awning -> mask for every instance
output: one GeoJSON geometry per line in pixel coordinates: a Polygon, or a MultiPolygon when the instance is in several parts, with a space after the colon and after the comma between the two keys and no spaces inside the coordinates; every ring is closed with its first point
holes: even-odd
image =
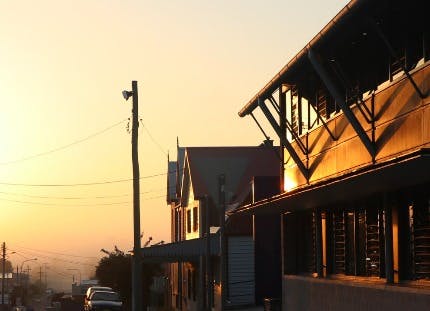
{"type": "Polygon", "coordinates": [[[374,165],[361,168],[338,177],[331,178],[288,192],[239,208],[236,212],[261,213],[275,213],[305,210],[319,207],[323,207],[328,205],[353,200],[362,197],[386,191],[394,191],[402,188],[421,184],[430,181],[430,149],[421,149],[421,150],[374,165]]]}
{"type": "MultiPolygon", "coordinates": [[[[141,249],[141,255],[144,261],[157,262],[169,262],[192,261],[198,260],[199,256],[206,256],[206,238],[198,238],[196,239],[186,240],[162,245],[158,245],[144,248],[141,249]]],[[[210,239],[210,255],[215,256],[219,254],[219,247],[220,245],[219,234],[211,234],[210,239]]]]}

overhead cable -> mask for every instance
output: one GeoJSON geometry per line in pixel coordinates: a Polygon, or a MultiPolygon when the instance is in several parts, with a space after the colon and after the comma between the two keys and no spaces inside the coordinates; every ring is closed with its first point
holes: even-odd
{"type": "Polygon", "coordinates": [[[18,245],[14,245],[13,247],[21,249],[27,250],[44,253],[48,253],[56,255],[71,257],[85,258],[90,259],[99,259],[98,257],[90,256],[75,255],[75,254],[64,253],[56,251],[50,251],[32,248],[22,246],[18,245]]]}
{"type": "MultiPolygon", "coordinates": [[[[133,178],[129,178],[125,179],[109,180],[97,182],[77,183],[63,184],[57,183],[59,184],[52,183],[54,184],[30,184],[24,183],[4,182],[0,182],[0,185],[13,186],[18,186],[39,187],[63,187],[84,186],[88,186],[99,185],[110,184],[126,182],[133,181],[133,178]]],[[[145,179],[163,176],[174,173],[174,171],[169,171],[171,172],[144,176],[142,176],[138,179],[145,179]]]]}
{"type": "Polygon", "coordinates": [[[77,140],[62,146],[57,147],[52,149],[22,158],[19,159],[2,162],[0,162],[0,165],[5,165],[12,164],[29,160],[35,158],[53,153],[83,142],[102,134],[111,129],[125,122],[128,118],[126,118],[114,124],[113,124],[102,130],[96,132],[83,138],[77,140]]]}
{"type": "MultiPolygon", "coordinates": [[[[70,207],[74,208],[83,207],[107,206],[116,205],[121,205],[132,204],[133,202],[134,201],[113,202],[104,203],[86,204],[76,203],[78,204],[70,204],[68,205],[52,203],[34,202],[28,201],[12,200],[8,199],[0,198],[0,201],[4,201],[8,202],[24,204],[37,205],[39,205],[43,207],[53,206],[58,207],[70,207]]],[[[142,199],[139,201],[146,201],[164,197],[167,195],[163,194],[165,195],[156,196],[142,199]]]]}
{"type": "MultiPolygon", "coordinates": [[[[31,198],[49,199],[58,200],[75,200],[98,199],[107,199],[112,198],[129,197],[133,195],[132,193],[126,194],[111,195],[95,196],[84,196],[86,197],[78,196],[59,196],[37,195],[33,195],[21,193],[11,192],[0,191],[0,194],[10,195],[15,196],[19,196],[31,198]]],[[[142,192],[140,192],[140,194],[144,194],[155,193],[161,191],[165,191],[168,189],[165,187],[142,192]]],[[[171,185],[170,189],[174,189],[176,187],[171,185]]]]}
{"type": "Polygon", "coordinates": [[[149,137],[152,141],[158,148],[163,154],[167,156],[168,155],[167,153],[161,145],[161,144],[156,141],[152,135],[149,130],[144,124],[142,119],[140,119],[141,125],[142,123],[142,128],[146,131],[149,137]]]}

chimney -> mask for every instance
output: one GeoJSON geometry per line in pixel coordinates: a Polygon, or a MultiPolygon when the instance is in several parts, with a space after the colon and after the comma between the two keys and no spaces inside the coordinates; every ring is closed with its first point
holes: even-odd
{"type": "Polygon", "coordinates": [[[273,147],[273,140],[269,139],[267,139],[263,141],[260,145],[262,147],[273,147]]]}

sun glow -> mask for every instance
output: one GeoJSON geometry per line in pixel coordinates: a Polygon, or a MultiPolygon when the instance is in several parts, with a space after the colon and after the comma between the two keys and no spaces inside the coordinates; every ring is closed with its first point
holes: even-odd
{"type": "Polygon", "coordinates": [[[286,173],[285,171],[284,178],[284,191],[287,192],[288,192],[297,187],[298,184],[296,179],[292,176],[288,175],[287,171],[286,173]]]}

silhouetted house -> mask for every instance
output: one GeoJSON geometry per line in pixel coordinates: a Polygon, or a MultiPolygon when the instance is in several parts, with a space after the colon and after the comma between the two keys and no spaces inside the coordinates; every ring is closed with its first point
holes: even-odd
{"type": "MultiPolygon", "coordinates": [[[[171,209],[171,220],[172,243],[142,249],[143,259],[150,261],[169,262],[169,289],[171,307],[177,310],[202,310],[210,306],[215,310],[221,310],[222,301],[226,307],[253,306],[260,294],[255,284],[255,279],[261,276],[255,272],[258,265],[266,265],[266,260],[260,260],[254,250],[262,247],[255,243],[252,235],[253,219],[251,215],[228,215],[239,206],[251,203],[254,196],[272,195],[273,188],[260,187],[262,178],[279,184],[279,148],[271,145],[263,145],[258,147],[196,147],[178,148],[178,156],[177,163],[169,162],[168,189],[177,188],[176,194],[168,190],[167,202],[171,209]]],[[[278,242],[266,241],[267,246],[273,244],[278,248],[278,255],[274,258],[279,260],[279,239],[278,242]]],[[[266,273],[269,277],[273,267],[260,267],[265,270],[259,274],[266,273]]],[[[279,278],[280,286],[280,270],[272,274],[273,278],[279,278]]],[[[266,238],[263,232],[259,240],[266,238]]]]}
{"type": "Polygon", "coordinates": [[[282,310],[427,310],[430,305],[430,97],[430,47],[428,13],[423,1],[375,1],[357,0],[351,2],[343,9],[259,92],[238,112],[241,117],[251,115],[255,109],[260,109],[281,142],[284,167],[282,193],[239,208],[241,213],[282,215],[282,310]]]}

